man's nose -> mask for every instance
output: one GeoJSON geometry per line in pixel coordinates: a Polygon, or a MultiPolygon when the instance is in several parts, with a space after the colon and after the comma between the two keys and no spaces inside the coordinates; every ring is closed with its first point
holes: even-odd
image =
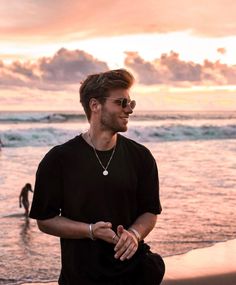
{"type": "Polygon", "coordinates": [[[132,114],[133,113],[133,109],[131,108],[130,104],[127,104],[127,105],[124,109],[125,112],[129,114],[132,114]]]}

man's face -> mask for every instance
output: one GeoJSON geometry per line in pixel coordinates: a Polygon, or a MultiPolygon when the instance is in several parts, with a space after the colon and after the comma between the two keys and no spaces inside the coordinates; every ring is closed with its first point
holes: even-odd
{"type": "Polygon", "coordinates": [[[124,98],[128,99],[128,103],[130,100],[129,93],[129,89],[118,89],[116,90],[110,91],[109,96],[106,100],[101,109],[101,114],[100,121],[101,125],[104,130],[110,130],[114,132],[114,133],[127,131],[127,127],[129,115],[133,113],[133,111],[129,104],[124,108],[122,107],[121,103],[124,98]]]}

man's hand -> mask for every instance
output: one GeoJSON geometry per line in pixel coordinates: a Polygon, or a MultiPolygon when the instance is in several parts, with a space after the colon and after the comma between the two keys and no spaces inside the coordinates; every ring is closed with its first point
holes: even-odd
{"type": "Polygon", "coordinates": [[[118,242],[119,238],[116,234],[112,229],[112,224],[109,222],[105,222],[101,221],[92,225],[92,229],[93,235],[95,239],[101,239],[109,243],[115,244],[118,242]]]}
{"type": "Polygon", "coordinates": [[[119,240],[116,245],[114,249],[116,251],[115,256],[116,259],[120,259],[122,261],[126,259],[129,259],[134,255],[138,248],[138,241],[134,234],[133,233],[126,230],[124,228],[121,224],[117,228],[117,234],[119,238],[119,240]]]}

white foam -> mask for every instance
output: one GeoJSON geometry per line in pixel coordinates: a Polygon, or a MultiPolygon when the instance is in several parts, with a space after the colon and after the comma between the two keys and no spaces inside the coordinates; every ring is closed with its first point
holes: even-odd
{"type": "MultiPolygon", "coordinates": [[[[179,124],[168,124],[160,126],[151,125],[139,126],[131,124],[127,133],[124,133],[124,135],[141,142],[151,142],[174,141],[204,140],[217,139],[232,139],[236,138],[236,125],[229,125],[221,126],[207,125],[195,126],[179,124]]],[[[4,146],[9,147],[36,146],[48,146],[60,144],[74,137],[79,133],[84,131],[84,124],[80,124],[78,128],[75,128],[74,125],[66,125],[66,128],[63,128],[63,124],[60,124],[61,129],[52,124],[50,128],[48,124],[44,127],[40,127],[31,128],[33,127],[8,129],[6,128],[0,132],[0,136],[4,146]]]]}

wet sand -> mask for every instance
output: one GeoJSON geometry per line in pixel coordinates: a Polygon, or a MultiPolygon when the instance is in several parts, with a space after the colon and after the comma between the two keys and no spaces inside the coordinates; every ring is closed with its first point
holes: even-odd
{"type": "MultiPolygon", "coordinates": [[[[225,242],[218,243],[212,246],[207,248],[197,249],[181,255],[168,257],[165,258],[166,270],[164,281],[161,283],[164,285],[236,285],[236,239],[225,242]]],[[[35,284],[40,285],[44,283],[29,283],[23,285],[31,285],[35,284]]],[[[51,283],[46,283],[49,285],[56,285],[58,282],[53,282],[51,283]]]]}

